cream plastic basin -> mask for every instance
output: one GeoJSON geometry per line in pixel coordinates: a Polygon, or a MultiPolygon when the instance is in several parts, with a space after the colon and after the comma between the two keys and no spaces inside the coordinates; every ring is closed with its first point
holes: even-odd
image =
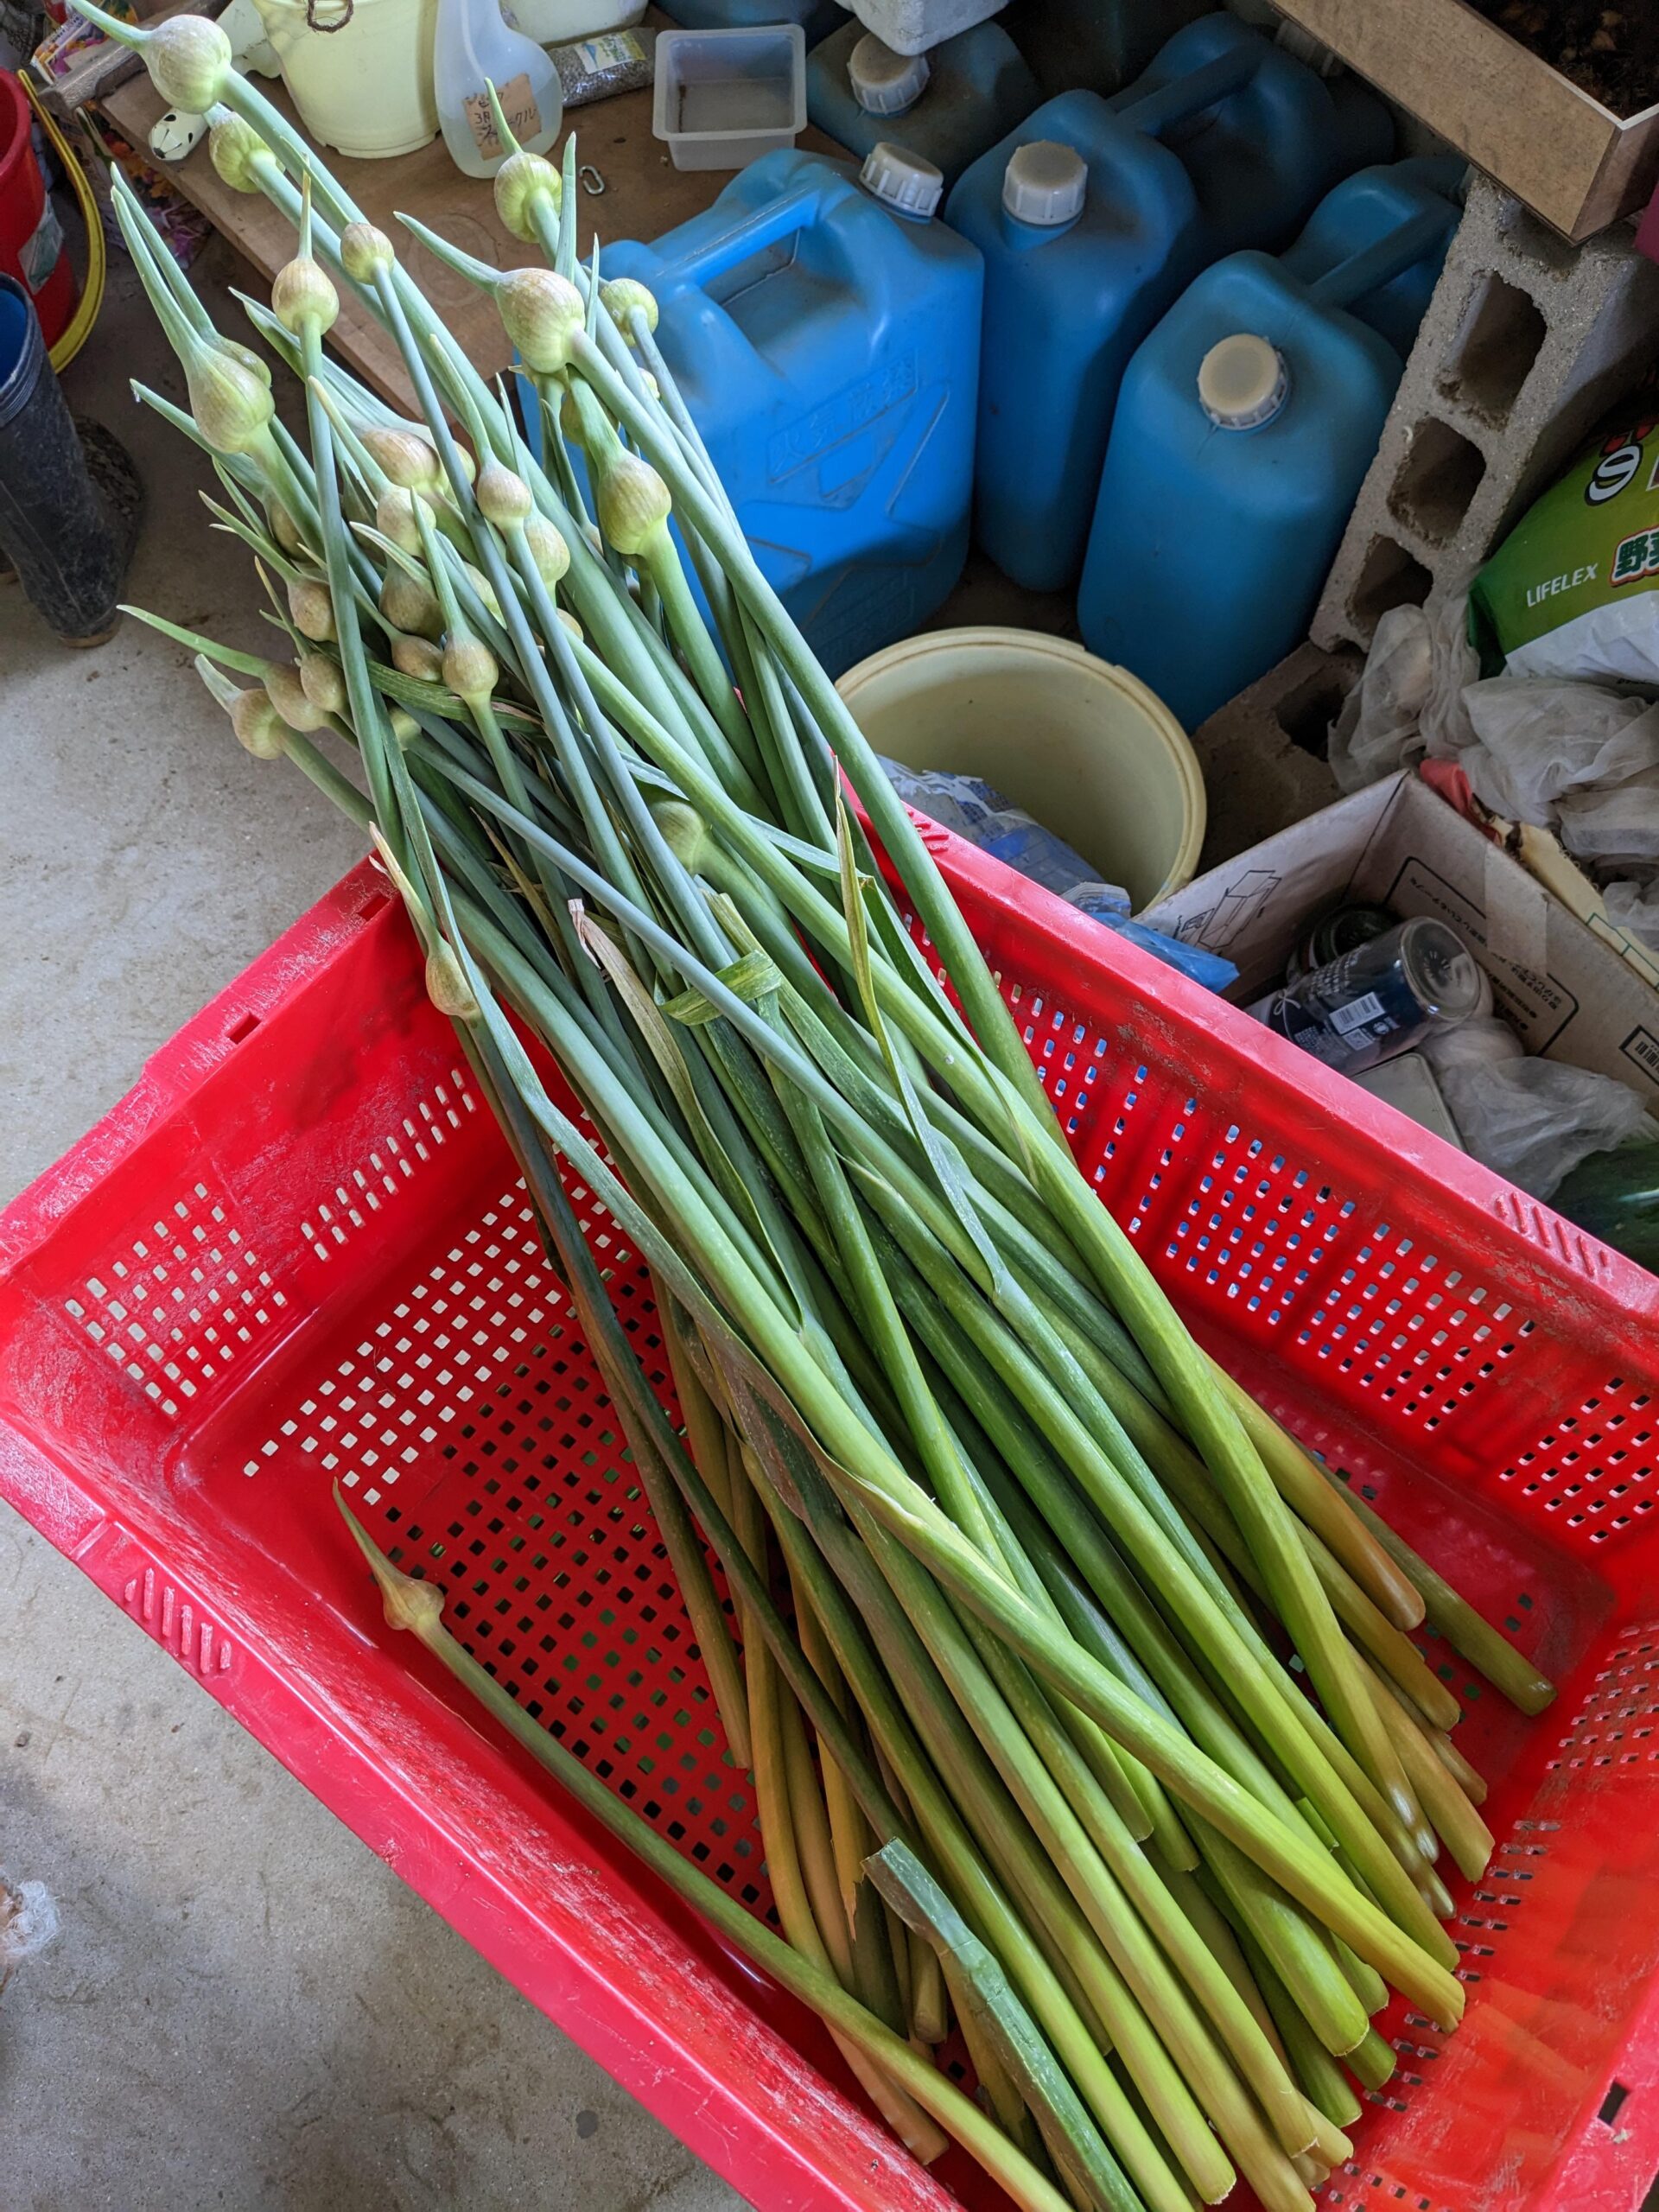
{"type": "Polygon", "coordinates": [[[255,0],[269,41],[281,62],[283,79],[303,125],[312,137],[352,159],[390,159],[416,150],[437,135],[439,122],[433,81],[433,54],[438,0],[314,0],[308,16],[305,0],[255,0]]]}
{"type": "Polygon", "coordinates": [[[1012,628],[974,627],[923,633],[885,649],[844,673],[836,687],[874,749],[914,769],[949,769],[983,779],[1071,846],[1105,881],[1123,887],[1137,913],[1186,884],[1196,870],[1206,825],[1206,795],[1197,755],[1173,715],[1137,677],[1065,640],[1012,628]]]}

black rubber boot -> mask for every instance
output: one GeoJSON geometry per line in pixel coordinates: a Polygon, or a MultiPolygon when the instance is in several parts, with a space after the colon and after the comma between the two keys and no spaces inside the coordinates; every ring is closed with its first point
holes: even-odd
{"type": "Polygon", "coordinates": [[[0,273],[0,547],[35,608],[64,643],[85,645],[104,643],[117,626],[118,596],[132,538],[131,518],[114,518],[93,483],[80,441],[46,351],[37,316],[22,286],[0,273]]]}

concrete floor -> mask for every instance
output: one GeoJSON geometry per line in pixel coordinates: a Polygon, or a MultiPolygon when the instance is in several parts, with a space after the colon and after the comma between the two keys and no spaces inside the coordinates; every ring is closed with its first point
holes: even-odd
{"type": "MultiPolygon", "coordinates": [[[[0,1866],[51,1887],[63,1918],[59,1943],[17,1974],[0,2004],[0,2208],[17,2212],[723,2212],[741,2201],[503,1981],[67,1562],[0,1505],[0,1866]]],[[[14,588],[0,589],[0,1202],[39,1173],[137,1078],[144,1058],[358,857],[355,838],[290,772],[247,758],[190,671],[188,653],[133,622],[96,653],[62,651],[14,588]]],[[[151,501],[128,596],[177,620],[250,646],[262,636],[251,573],[205,524],[194,451],[126,396],[134,373],[182,400],[181,383],[130,283],[115,287],[92,346],[66,377],[72,404],[113,426],[137,457],[151,501]]],[[[207,285],[220,327],[235,330],[235,308],[207,285]]]]}

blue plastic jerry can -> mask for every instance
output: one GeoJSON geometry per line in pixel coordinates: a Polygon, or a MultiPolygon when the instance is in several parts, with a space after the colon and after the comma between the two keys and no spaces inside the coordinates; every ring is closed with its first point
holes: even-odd
{"type": "MultiPolygon", "coordinates": [[[[1303,65],[1233,16],[1208,16],[1174,36],[1128,97],[1112,102],[1084,90],[1048,101],[969,169],[950,197],[946,219],[979,245],[987,263],[974,520],[977,543],[1014,581],[1033,590],[1064,590],[1080,569],[1121,378],[1135,350],[1201,267],[1241,245],[1274,245],[1292,234],[1346,159],[1343,124],[1325,85],[1303,65]]],[[[1386,112],[1375,102],[1352,143],[1362,150],[1389,129],[1386,112]]]]}
{"type": "Polygon", "coordinates": [[[809,50],[839,28],[845,21],[845,11],[837,0],[670,0],[662,10],[677,26],[696,29],[747,29],[792,22],[801,24],[809,50]]]}
{"type": "Polygon", "coordinates": [[[845,164],[791,149],[764,156],[738,174],[706,212],[649,245],[627,241],[605,249],[605,274],[642,280],[659,302],[657,340],[760,563],[831,675],[918,627],[954,587],[967,553],[982,276],[979,251],[931,215],[942,191],[938,172],[896,148],[881,147],[858,173],[845,164]]]}
{"type": "MultiPolygon", "coordinates": [[[[1364,168],[1344,179],[1326,194],[1293,245],[1281,257],[1287,273],[1312,284],[1361,248],[1393,233],[1415,214],[1427,210],[1455,223],[1468,173],[1466,162],[1457,157],[1420,157],[1364,168]]],[[[1389,340],[1403,361],[1408,357],[1439,277],[1443,254],[1430,253],[1412,261],[1392,279],[1354,298],[1347,310],[1389,340]]]]}
{"type": "MultiPolygon", "coordinates": [[[[1311,251],[1280,259],[1249,251],[1230,257],[1198,276],[1135,354],[1124,376],[1099,489],[1078,599],[1079,626],[1090,650],[1140,676],[1192,729],[1302,640],[1403,371],[1403,356],[1362,312],[1409,275],[1416,296],[1426,298],[1460,215],[1456,200],[1408,183],[1393,227],[1325,226],[1322,267],[1311,251]]],[[[1352,201],[1368,218],[1378,201],[1361,193],[1352,201]]]]}
{"type": "Polygon", "coordinates": [[[999,19],[1030,64],[1046,99],[1073,89],[1087,89],[1103,95],[1113,93],[1136,79],[1177,28],[1211,10],[1210,0],[1009,0],[999,19]]]}
{"type": "Polygon", "coordinates": [[[1394,150],[1394,122],[1382,101],[1351,75],[1327,80],[1230,13],[1217,12],[1192,22],[1171,36],[1138,80],[1111,98],[1110,106],[1178,153],[1197,191],[1211,257],[1250,246],[1276,251],[1293,240],[1330,186],[1357,168],[1389,160],[1394,150]],[[1205,106],[1192,104],[1192,79],[1198,72],[1209,72],[1225,92],[1205,106]],[[1251,65],[1241,79],[1233,77],[1247,55],[1251,65]]]}
{"type": "Polygon", "coordinates": [[[966,167],[1027,116],[1041,97],[1036,79],[1007,34],[995,19],[982,22],[919,55],[899,55],[854,16],[816,48],[806,64],[808,117],[819,129],[862,158],[880,142],[897,143],[939,168],[949,190],[966,167]]]}
{"type": "Polygon", "coordinates": [[[1118,384],[1134,351],[1203,262],[1203,227],[1194,187],[1176,155],[1116,117],[1095,93],[1074,91],[1047,104],[966,173],[948,201],[946,220],[979,246],[987,264],[973,516],[976,541],[1011,579],[1033,591],[1058,591],[1071,585],[1080,567],[1118,384]]]}

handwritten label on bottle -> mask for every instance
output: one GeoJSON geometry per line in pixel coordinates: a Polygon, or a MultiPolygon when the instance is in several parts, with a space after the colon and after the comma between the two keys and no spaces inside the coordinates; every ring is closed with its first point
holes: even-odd
{"type": "MultiPolygon", "coordinates": [[[[541,132],[543,121],[526,73],[522,73],[498,88],[498,98],[512,132],[521,144],[527,143],[541,132]]],[[[506,151],[497,131],[487,93],[481,92],[463,97],[464,112],[481,157],[488,161],[501,158],[506,151]]]]}

